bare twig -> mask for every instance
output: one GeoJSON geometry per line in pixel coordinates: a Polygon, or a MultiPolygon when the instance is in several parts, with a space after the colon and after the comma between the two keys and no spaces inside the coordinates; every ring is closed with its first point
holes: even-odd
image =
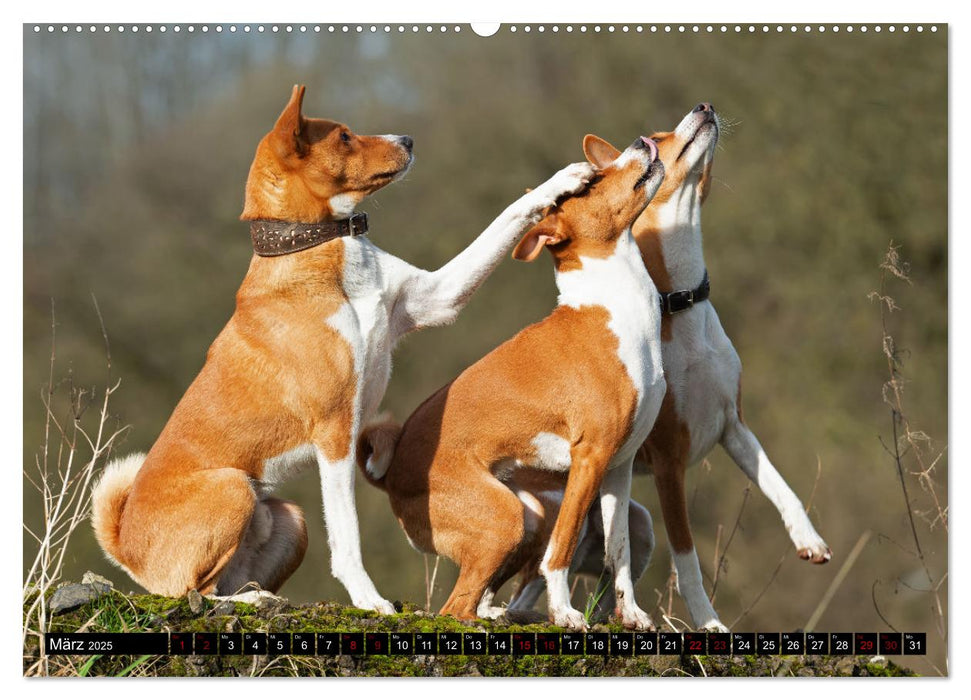
{"type": "Polygon", "coordinates": [[[720,573],[722,570],[728,550],[738,529],[742,515],[751,492],[751,484],[746,486],[741,504],[732,529],[720,558],[717,562],[714,574],[710,599],[714,601],[720,573]]]}
{"type": "Polygon", "coordinates": [[[824,613],[834,596],[858,558],[871,535],[871,531],[867,530],[859,538],[825,593],[822,599],[804,627],[804,631],[809,632],[814,630],[815,626],[824,613]]]}
{"type": "MultiPolygon", "coordinates": [[[[24,529],[36,542],[37,550],[24,578],[23,593],[25,601],[33,597],[25,612],[22,642],[26,643],[28,635],[36,636],[40,647],[40,661],[28,671],[37,675],[50,675],[49,660],[44,652],[43,637],[48,625],[47,595],[60,579],[71,536],[89,515],[92,483],[97,467],[107,461],[115,442],[125,429],[109,429],[111,418],[108,408],[111,397],[121,382],[106,385],[93,427],[84,426],[85,415],[96,395],[95,390],[77,387],[69,373],[66,382],[55,382],[56,350],[56,318],[52,301],[51,342],[48,382],[40,398],[45,410],[44,440],[34,461],[35,474],[25,473],[27,480],[40,493],[42,508],[41,528],[32,528],[24,522],[24,529]],[[62,387],[67,389],[66,417],[60,420],[57,415],[58,393],[62,387]]],[[[110,381],[110,351],[107,344],[107,333],[98,309],[108,360],[108,377],[110,381]]]]}

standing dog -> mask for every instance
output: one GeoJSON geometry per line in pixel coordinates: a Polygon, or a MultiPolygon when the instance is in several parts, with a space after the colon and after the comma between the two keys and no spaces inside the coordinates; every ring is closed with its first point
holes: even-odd
{"type": "Polygon", "coordinates": [[[584,194],[565,200],[522,238],[513,257],[530,262],[548,247],[554,259],[560,304],[548,317],[517,334],[426,400],[400,429],[390,425],[364,433],[357,454],[367,479],[388,492],[392,508],[414,547],[447,556],[461,566],[458,581],[441,612],[463,619],[498,616],[503,610],[490,605],[495,591],[529,559],[538,541],[549,540],[540,567],[550,590],[549,616],[555,624],[574,629],[586,628],[585,616],[571,606],[566,576],[587,514],[599,490],[607,563],[613,574],[619,615],[625,627],[652,629],[651,618],[635,603],[630,563],[628,502],[633,457],[653,426],[665,389],[660,350],[660,313],[655,289],[629,229],[661,184],[663,170],[653,141],[642,138],[609,162],[599,160],[600,174],[584,194]],[[518,470],[548,470],[568,474],[565,492],[551,531],[547,528],[540,503],[515,481],[518,470]]]}
{"type": "MultiPolygon", "coordinates": [[[[817,533],[800,502],[773,465],[741,416],[741,362],[709,299],[709,281],[702,250],[701,208],[709,191],[713,158],[719,132],[717,114],[711,105],[703,102],[686,115],[674,131],[654,133],[666,174],[660,189],[632,229],[652,279],[662,292],[661,339],[667,390],[656,424],[638,454],[634,470],[653,472],[677,574],[678,588],[696,628],[714,631],[726,631],[706,595],[691,533],[684,490],[685,468],[702,460],[717,444],[721,444],[740,468],[756,483],[778,510],[801,559],[823,564],[831,559],[831,550],[817,533]]],[[[584,147],[594,164],[610,162],[619,151],[601,138],[588,138],[584,147]]],[[[531,607],[542,590],[542,580],[534,578],[510,607],[531,607]]],[[[597,575],[602,567],[584,565],[577,567],[580,572],[597,575]]],[[[598,541],[583,544],[585,549],[596,549],[598,541]]],[[[589,528],[586,535],[596,540],[598,533],[589,528]]]]}
{"type": "Polygon", "coordinates": [[[319,467],[333,575],[341,581],[356,606],[392,614],[393,606],[379,595],[363,566],[354,496],[354,446],[360,426],[376,410],[389,380],[392,348],[400,337],[417,328],[450,323],[508,250],[559,196],[580,191],[593,172],[586,163],[568,167],[506,209],[465,251],[435,273],[420,270],[375,247],[364,235],[367,219],[351,213],[365,197],[402,176],[412,163],[412,138],[405,136],[360,136],[336,121],[303,117],[304,88],[297,85],[273,130],[260,141],[249,173],[242,219],[249,221],[256,251],[239,291],[235,313],[209,349],[205,365],[176,408],[148,455],[133,455],[108,466],[94,493],[93,525],[102,550],[144,587],[157,594],[180,595],[193,588],[203,593],[233,594],[250,582],[275,592],[301,563],[308,542],[303,513],[296,504],[271,497],[272,488],[308,464],[319,467]]]}

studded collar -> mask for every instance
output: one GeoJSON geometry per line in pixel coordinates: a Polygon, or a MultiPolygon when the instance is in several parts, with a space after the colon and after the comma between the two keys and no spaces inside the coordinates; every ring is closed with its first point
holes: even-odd
{"type": "Polygon", "coordinates": [[[274,257],[297,252],[311,248],[338,237],[364,235],[368,230],[368,221],[366,213],[357,213],[346,219],[313,223],[306,223],[271,220],[256,220],[251,222],[250,229],[253,247],[256,254],[263,257],[274,257]]]}

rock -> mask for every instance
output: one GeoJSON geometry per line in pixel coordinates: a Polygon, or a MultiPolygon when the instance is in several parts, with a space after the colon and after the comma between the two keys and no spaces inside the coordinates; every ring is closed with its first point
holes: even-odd
{"type": "Polygon", "coordinates": [[[848,676],[852,675],[856,664],[856,658],[851,656],[843,657],[836,663],[836,670],[838,675],[843,676],[848,676]]]}
{"type": "Polygon", "coordinates": [[[271,594],[266,593],[261,595],[255,604],[256,609],[263,615],[273,615],[281,612],[288,607],[288,600],[271,594]]]}
{"type": "Polygon", "coordinates": [[[188,592],[186,597],[189,608],[192,613],[198,615],[205,610],[205,603],[202,596],[196,589],[193,589],[188,592]]]}
{"type": "Polygon", "coordinates": [[[94,585],[96,588],[100,588],[105,594],[113,588],[113,582],[104,577],[101,576],[90,571],[88,571],[83,574],[81,583],[94,585]]]}
{"type": "Polygon", "coordinates": [[[235,612],[235,604],[231,601],[220,601],[211,609],[211,615],[216,616],[220,616],[233,615],[235,612]]]}
{"type": "Polygon", "coordinates": [[[51,597],[49,603],[49,607],[52,614],[72,610],[97,599],[109,591],[110,587],[105,589],[103,584],[69,583],[57,589],[51,597]]]}

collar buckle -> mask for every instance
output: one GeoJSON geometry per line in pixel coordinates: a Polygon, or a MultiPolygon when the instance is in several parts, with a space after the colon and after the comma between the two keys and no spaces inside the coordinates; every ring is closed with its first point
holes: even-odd
{"type": "Polygon", "coordinates": [[[366,213],[360,212],[352,215],[348,220],[348,228],[350,236],[356,236],[366,234],[368,231],[368,218],[366,213]]]}
{"type": "Polygon", "coordinates": [[[668,314],[672,315],[683,312],[693,307],[695,302],[694,297],[694,290],[679,290],[668,294],[663,297],[664,307],[663,311],[668,314]]]}

